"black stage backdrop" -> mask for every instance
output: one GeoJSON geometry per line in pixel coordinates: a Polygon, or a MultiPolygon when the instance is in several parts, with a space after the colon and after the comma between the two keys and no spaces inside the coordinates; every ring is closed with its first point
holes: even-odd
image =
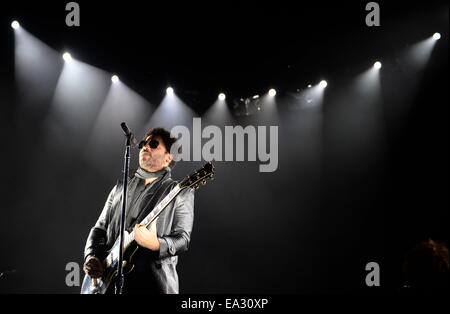
{"type": "MultiPolygon", "coordinates": [[[[391,294],[402,286],[401,266],[406,253],[419,242],[429,238],[448,243],[449,134],[448,125],[448,3],[427,1],[418,3],[380,1],[380,27],[366,26],[366,1],[309,3],[303,2],[151,2],[138,1],[114,2],[80,1],[80,27],[66,26],[66,2],[18,1],[1,5],[0,96],[1,105],[2,171],[0,235],[0,293],[79,293],[79,287],[66,284],[72,269],[82,265],[85,240],[112,186],[121,175],[124,142],[119,123],[125,120],[140,138],[148,127],[184,125],[191,129],[194,117],[201,118],[202,127],[215,124],[225,135],[224,126],[278,127],[278,163],[275,172],[260,172],[260,161],[215,161],[216,178],[196,191],[194,227],[190,250],[179,258],[180,293],[332,293],[391,294]],[[379,287],[366,286],[367,263],[378,262],[381,274],[379,287]],[[308,99],[308,83],[313,90],[324,78],[329,85],[308,99]],[[118,74],[122,90],[114,94],[109,76],[118,74]],[[219,91],[227,94],[225,106],[213,111],[219,91]],[[177,98],[172,105],[165,95],[167,86],[173,86],[177,98]],[[60,56],[68,50],[74,59],[71,69],[60,56]],[[267,101],[269,87],[277,89],[277,96],[267,101]],[[14,31],[10,25],[17,18],[22,28],[14,31]],[[371,69],[377,59],[383,64],[380,70],[371,69]],[[429,39],[436,31],[442,35],[439,41],[429,39]],[[261,102],[251,101],[254,94],[260,95],[261,102]]],[[[172,173],[178,180],[202,165],[203,161],[181,161],[172,173]]],[[[132,151],[132,167],[137,167],[137,150],[132,151]]]]}

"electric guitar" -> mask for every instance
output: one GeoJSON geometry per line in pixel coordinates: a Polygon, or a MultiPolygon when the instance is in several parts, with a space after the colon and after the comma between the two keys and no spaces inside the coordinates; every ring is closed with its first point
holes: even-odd
{"type": "MultiPolygon", "coordinates": [[[[117,266],[119,262],[119,257],[120,239],[117,238],[108,255],[103,261],[103,265],[105,265],[105,269],[101,278],[94,279],[85,274],[80,294],[104,294],[109,293],[114,285],[117,275],[117,266]]],[[[144,218],[140,224],[149,228],[150,225],[176,196],[183,190],[187,188],[197,189],[202,185],[206,185],[206,179],[212,179],[214,174],[214,167],[209,161],[200,169],[185,178],[171,190],[167,196],[157,204],[151,212],[144,218]]],[[[133,258],[139,247],[134,238],[134,232],[128,233],[125,229],[124,233],[123,250],[123,273],[126,275],[133,270],[133,258]]]]}

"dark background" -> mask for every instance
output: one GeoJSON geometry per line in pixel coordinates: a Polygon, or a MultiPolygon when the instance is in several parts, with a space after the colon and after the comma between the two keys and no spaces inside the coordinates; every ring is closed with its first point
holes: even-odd
{"type": "MultiPolygon", "coordinates": [[[[448,2],[442,1],[416,3],[379,1],[381,9],[381,27],[365,26],[365,2],[319,2],[314,4],[282,2],[210,2],[206,3],[128,1],[119,3],[78,1],[81,8],[81,27],[71,29],[65,25],[65,2],[18,2],[13,5],[1,4],[1,59],[0,88],[2,135],[2,198],[0,228],[0,271],[16,270],[0,280],[0,291],[16,293],[78,293],[79,289],[65,285],[66,263],[81,263],[85,240],[122,168],[122,147],[105,138],[97,156],[105,162],[103,167],[94,166],[82,151],[87,141],[85,129],[49,128],[48,120],[52,95],[62,63],[60,59],[34,89],[19,88],[15,82],[14,59],[14,33],[9,24],[16,18],[26,30],[58,52],[69,50],[78,60],[113,73],[155,107],[160,103],[169,84],[174,87],[178,96],[200,117],[214,102],[219,91],[225,91],[232,110],[232,99],[265,93],[271,86],[277,89],[278,121],[272,116],[235,117],[237,125],[279,124],[279,167],[275,173],[259,173],[257,162],[216,162],[216,178],[196,193],[194,228],[190,250],[180,260],[179,268],[181,293],[325,293],[330,292],[393,293],[402,285],[401,266],[405,253],[420,241],[431,238],[449,243],[448,231],[448,2]],[[374,102],[347,92],[348,84],[377,60],[382,59],[380,99],[374,102]],[[295,109],[289,94],[323,78],[328,80],[321,112],[295,109]],[[442,34],[424,68],[416,71],[405,67],[400,56],[412,45],[430,36],[437,31],[442,34]],[[381,266],[381,288],[368,288],[365,284],[365,265],[373,260],[381,266]]],[[[176,167],[173,174],[178,180],[202,164],[183,162],[176,167]]],[[[110,138],[121,139],[121,131],[118,124],[110,138]]],[[[135,127],[143,135],[143,124],[135,127]]]]}

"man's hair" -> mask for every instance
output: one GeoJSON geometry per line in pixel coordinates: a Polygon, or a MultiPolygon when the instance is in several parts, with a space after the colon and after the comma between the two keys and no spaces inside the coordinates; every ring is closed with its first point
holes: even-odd
{"type": "MultiPolygon", "coordinates": [[[[149,136],[153,137],[151,138],[160,137],[163,142],[164,145],[169,153],[172,146],[177,140],[176,138],[172,137],[169,131],[163,128],[151,128],[146,134],[144,138],[146,140],[149,136]]],[[[173,159],[169,165],[170,168],[174,168],[175,163],[173,159]]]]}

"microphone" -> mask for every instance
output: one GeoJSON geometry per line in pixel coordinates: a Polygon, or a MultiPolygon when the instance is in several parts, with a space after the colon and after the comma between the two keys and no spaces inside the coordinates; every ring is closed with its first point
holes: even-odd
{"type": "Polygon", "coordinates": [[[137,140],[134,135],[124,121],[123,123],[122,121],[121,126],[121,127],[126,137],[130,139],[130,146],[133,148],[137,146],[137,140]]]}

